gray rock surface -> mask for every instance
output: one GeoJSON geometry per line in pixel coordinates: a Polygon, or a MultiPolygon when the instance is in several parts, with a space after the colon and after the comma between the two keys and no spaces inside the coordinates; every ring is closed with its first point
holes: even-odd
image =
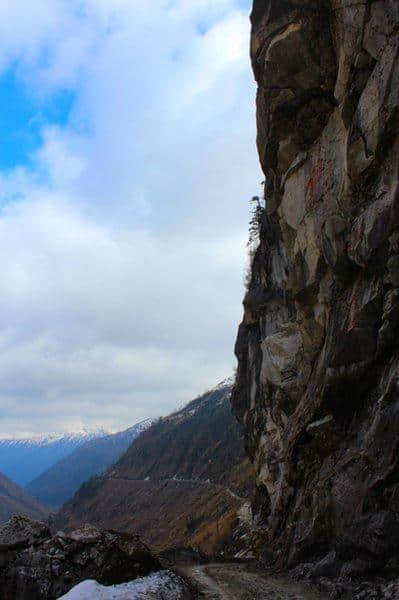
{"type": "Polygon", "coordinates": [[[33,545],[46,537],[50,537],[50,530],[45,524],[23,516],[14,516],[0,528],[0,551],[11,550],[26,547],[30,545],[33,545]]]}
{"type": "Polygon", "coordinates": [[[259,223],[259,245],[253,257],[251,274],[236,345],[238,372],[232,402],[235,413],[246,429],[246,445],[256,471],[258,492],[254,506],[257,516],[257,528],[251,544],[273,564],[290,567],[311,561],[320,576],[333,574],[347,580],[382,568],[399,555],[399,214],[398,173],[399,72],[398,45],[399,3],[392,0],[350,2],[346,0],[255,0],[252,13],[251,57],[257,85],[257,144],[265,179],[265,208],[259,223]]]}
{"type": "Polygon", "coordinates": [[[0,582],[1,598],[16,600],[53,600],[64,594],[80,582],[87,579],[93,579],[104,585],[117,584],[133,580],[159,569],[161,565],[136,535],[118,533],[111,531],[101,531],[89,524],[69,534],[59,532],[53,536],[45,525],[25,518],[15,517],[0,529],[0,582]]]}

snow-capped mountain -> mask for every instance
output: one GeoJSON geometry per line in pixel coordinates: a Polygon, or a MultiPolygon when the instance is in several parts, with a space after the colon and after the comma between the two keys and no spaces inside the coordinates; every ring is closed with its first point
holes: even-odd
{"type": "Polygon", "coordinates": [[[215,392],[219,390],[222,390],[228,387],[230,387],[230,388],[234,385],[235,381],[235,374],[231,374],[231,375],[227,377],[221,381],[215,386],[211,388],[206,392],[208,393],[215,392]]]}
{"type": "Polygon", "coordinates": [[[0,439],[0,471],[20,485],[24,485],[33,480],[54,464],[90,440],[99,439],[111,434],[103,429],[90,430],[84,429],[75,433],[51,434],[22,439],[0,439]]]}
{"type": "Polygon", "coordinates": [[[128,448],[135,438],[152,425],[152,419],[146,419],[136,424],[124,431],[89,440],[75,449],[69,454],[57,462],[27,485],[26,489],[42,503],[53,508],[58,508],[73,495],[80,485],[95,475],[100,475],[117,460],[128,448]]]}

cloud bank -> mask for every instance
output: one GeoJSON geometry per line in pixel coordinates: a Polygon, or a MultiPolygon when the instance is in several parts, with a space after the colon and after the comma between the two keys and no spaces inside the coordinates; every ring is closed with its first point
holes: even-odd
{"type": "Polygon", "coordinates": [[[102,425],[115,429],[126,427],[143,417],[164,414],[231,373],[234,365],[233,344],[240,316],[249,197],[256,193],[260,175],[255,149],[254,88],[248,63],[248,4],[235,0],[154,0],[150,7],[137,0],[38,0],[34,3],[18,0],[0,5],[0,76],[13,68],[35,107],[66,91],[73,93],[73,103],[65,123],[43,119],[39,149],[20,165],[0,171],[0,251],[2,256],[0,310],[0,435],[20,435],[102,425]]]}

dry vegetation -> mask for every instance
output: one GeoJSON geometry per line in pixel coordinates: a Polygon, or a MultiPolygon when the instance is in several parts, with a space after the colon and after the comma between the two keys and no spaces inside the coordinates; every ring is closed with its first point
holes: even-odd
{"type": "Polygon", "coordinates": [[[139,533],[150,546],[159,550],[180,547],[192,547],[212,554],[226,546],[230,539],[236,519],[237,510],[242,504],[242,499],[251,493],[253,478],[252,468],[245,455],[241,430],[231,413],[229,401],[230,387],[201,396],[182,410],[156,423],[136,440],[117,464],[104,477],[94,478],[81,487],[73,499],[64,506],[55,523],[57,527],[72,528],[84,522],[90,522],[105,528],[139,533]]]}

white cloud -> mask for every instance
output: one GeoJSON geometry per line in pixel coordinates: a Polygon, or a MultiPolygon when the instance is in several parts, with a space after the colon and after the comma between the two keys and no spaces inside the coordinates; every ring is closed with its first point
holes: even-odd
{"type": "Polygon", "coordinates": [[[248,20],[233,0],[157,1],[150,6],[131,0],[39,1],[32,4],[21,0],[10,7],[0,7],[0,68],[17,59],[31,95],[48,94],[72,85],[77,98],[67,126],[44,126],[43,143],[33,160],[33,168],[0,174],[0,196],[5,204],[0,216],[0,252],[2,257],[0,309],[0,433],[61,429],[102,424],[118,428],[144,417],[163,414],[228,374],[234,363],[232,352],[236,328],[241,314],[242,277],[249,197],[254,194],[260,177],[255,153],[253,91],[247,56],[248,20]]]}

